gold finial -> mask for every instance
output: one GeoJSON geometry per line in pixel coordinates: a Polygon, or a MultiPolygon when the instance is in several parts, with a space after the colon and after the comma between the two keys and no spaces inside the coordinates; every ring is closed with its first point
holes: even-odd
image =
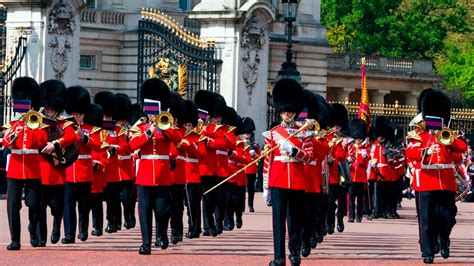
{"type": "Polygon", "coordinates": [[[347,95],[344,99],[344,103],[345,105],[349,105],[349,98],[347,95]]]}
{"type": "Polygon", "coordinates": [[[366,63],[366,59],[367,58],[363,57],[361,59],[361,64],[365,65],[366,63]]]}

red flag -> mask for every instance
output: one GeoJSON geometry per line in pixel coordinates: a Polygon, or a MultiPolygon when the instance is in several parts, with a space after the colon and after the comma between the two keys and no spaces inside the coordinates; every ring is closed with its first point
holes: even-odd
{"type": "Polygon", "coordinates": [[[358,113],[358,118],[362,119],[362,120],[366,121],[367,125],[368,130],[369,129],[371,125],[371,121],[369,103],[368,91],[367,89],[365,71],[365,58],[362,58],[361,63],[361,96],[360,105],[358,113]]]}

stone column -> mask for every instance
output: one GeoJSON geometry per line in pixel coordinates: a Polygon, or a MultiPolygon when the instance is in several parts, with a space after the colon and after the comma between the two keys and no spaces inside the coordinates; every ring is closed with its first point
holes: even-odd
{"type": "Polygon", "coordinates": [[[417,106],[418,99],[421,92],[419,91],[410,91],[405,93],[405,104],[411,106],[417,106]]]}
{"type": "Polygon", "coordinates": [[[339,91],[338,96],[338,101],[343,103],[347,100],[349,100],[349,95],[350,93],[355,91],[355,89],[353,88],[343,88],[343,89],[339,91]]]}
{"type": "Polygon", "coordinates": [[[390,93],[390,91],[388,90],[375,90],[370,93],[370,99],[369,99],[371,103],[382,104],[384,104],[384,96],[390,93]]]}
{"type": "Polygon", "coordinates": [[[275,18],[274,8],[268,3],[256,0],[247,1],[241,6],[234,9],[230,9],[235,1],[222,0],[212,1],[204,0],[194,8],[190,15],[191,18],[198,19],[202,22],[201,29],[201,36],[205,38],[211,38],[215,40],[217,49],[221,56],[222,63],[219,75],[220,85],[220,94],[224,96],[228,105],[236,109],[239,115],[252,117],[256,125],[256,140],[261,141],[261,133],[266,127],[266,95],[268,79],[269,38],[268,34],[269,26],[275,18]]]}

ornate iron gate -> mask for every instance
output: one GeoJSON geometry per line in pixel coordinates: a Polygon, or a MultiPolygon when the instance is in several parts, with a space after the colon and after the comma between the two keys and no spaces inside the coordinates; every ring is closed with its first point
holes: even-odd
{"type": "Polygon", "coordinates": [[[220,63],[216,56],[215,44],[212,40],[201,38],[177,24],[175,20],[163,13],[149,9],[143,9],[141,13],[142,18],[139,22],[138,49],[138,62],[137,97],[139,93],[139,88],[143,81],[150,77],[159,77],[167,82],[170,88],[178,92],[186,98],[191,99],[197,90],[202,90],[219,91],[218,85],[217,64],[220,63]]]}

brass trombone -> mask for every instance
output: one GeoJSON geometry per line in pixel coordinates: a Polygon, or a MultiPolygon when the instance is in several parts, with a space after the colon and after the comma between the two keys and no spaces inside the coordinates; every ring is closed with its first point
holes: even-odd
{"type": "Polygon", "coordinates": [[[456,138],[458,137],[458,133],[447,127],[443,127],[440,131],[439,129],[435,134],[435,136],[439,143],[443,144],[444,145],[451,145],[456,138]]]}
{"type": "Polygon", "coordinates": [[[155,116],[154,124],[161,130],[166,130],[170,128],[174,125],[174,118],[171,113],[163,111],[158,115],[155,116]]]}
{"type": "Polygon", "coordinates": [[[26,126],[31,129],[35,129],[39,127],[42,124],[43,118],[42,114],[36,111],[32,110],[30,110],[24,115],[23,120],[26,126]]]}

